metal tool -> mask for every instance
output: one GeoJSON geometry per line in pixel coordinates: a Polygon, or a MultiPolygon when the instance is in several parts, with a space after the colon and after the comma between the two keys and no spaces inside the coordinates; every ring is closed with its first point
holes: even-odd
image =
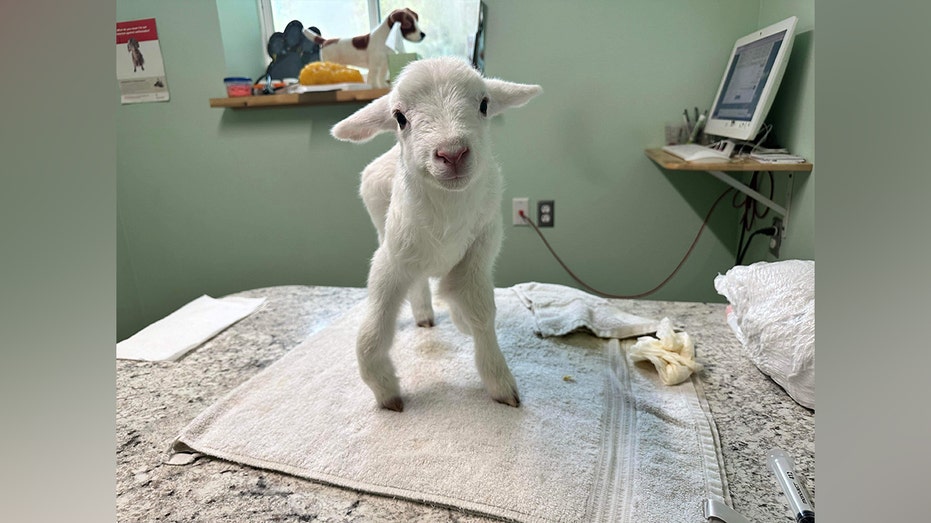
{"type": "Polygon", "coordinates": [[[750,523],[745,517],[722,502],[710,499],[703,500],[703,514],[706,519],[714,518],[725,523],[750,523]]]}

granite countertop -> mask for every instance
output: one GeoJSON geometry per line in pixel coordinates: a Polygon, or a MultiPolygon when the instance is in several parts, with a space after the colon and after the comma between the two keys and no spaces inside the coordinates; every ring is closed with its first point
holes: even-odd
{"type": "MultiPolygon", "coordinates": [[[[175,362],[116,361],[116,504],[118,521],[446,521],[481,522],[485,518],[452,510],[337,488],[286,475],[205,457],[187,466],[165,465],[170,445],[182,428],[203,410],[365,298],[365,288],[282,286],[240,292],[236,296],[268,298],[264,307],[175,362]]],[[[782,447],[795,458],[796,468],[814,498],[814,413],[798,405],[774,382],[753,366],[725,321],[724,304],[635,300],[614,300],[620,308],[637,315],[658,318],[668,317],[685,328],[695,342],[697,358],[704,366],[700,379],[720,437],[726,478],[734,509],[753,522],[795,521],[764,460],[771,447],[782,447]]]]}

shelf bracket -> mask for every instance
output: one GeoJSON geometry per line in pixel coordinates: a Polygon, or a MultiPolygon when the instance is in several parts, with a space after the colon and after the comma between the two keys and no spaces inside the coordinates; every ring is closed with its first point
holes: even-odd
{"type": "Polygon", "coordinates": [[[660,167],[674,171],[697,171],[706,172],[769,208],[783,219],[783,238],[785,238],[791,207],[795,172],[811,172],[813,167],[810,162],[788,165],[768,164],[747,158],[732,159],[728,161],[716,162],[706,165],[696,162],[687,162],[661,149],[645,149],[646,155],[660,167]],[[745,184],[725,173],[730,172],[750,172],[753,171],[778,171],[787,175],[785,208],[745,184]]]}
{"type": "Polygon", "coordinates": [[[789,212],[793,188],[793,176],[791,172],[788,175],[787,186],[786,207],[780,206],[772,200],[768,198],[721,171],[707,171],[708,173],[741,192],[753,198],[769,208],[778,214],[783,218],[783,237],[785,237],[785,230],[788,226],[789,216],[789,212]]]}
{"type": "Polygon", "coordinates": [[[784,218],[788,213],[787,209],[775,203],[775,202],[721,171],[706,171],[710,174],[736,189],[751,197],[770,208],[784,218]]]}

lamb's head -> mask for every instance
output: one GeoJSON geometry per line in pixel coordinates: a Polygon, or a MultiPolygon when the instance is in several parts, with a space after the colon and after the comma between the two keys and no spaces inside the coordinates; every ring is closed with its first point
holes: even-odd
{"type": "Polygon", "coordinates": [[[518,84],[497,79],[485,79],[463,59],[444,57],[416,61],[406,66],[395,82],[391,92],[369,104],[333,127],[332,135],[338,139],[355,142],[364,142],[383,132],[395,131],[400,146],[405,175],[424,177],[447,190],[463,190],[475,177],[483,174],[491,160],[488,119],[508,108],[521,106],[543,91],[539,85],[518,84]]]}

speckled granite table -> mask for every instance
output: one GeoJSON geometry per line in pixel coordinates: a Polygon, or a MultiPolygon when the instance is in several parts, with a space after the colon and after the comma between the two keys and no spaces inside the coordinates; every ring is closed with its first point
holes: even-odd
{"type": "MultiPolygon", "coordinates": [[[[116,360],[116,501],[118,521],[487,521],[474,515],[327,486],[275,472],[261,470],[205,457],[188,466],[166,466],[167,450],[179,431],[205,408],[282,356],[312,333],[320,330],[365,297],[365,288],[283,286],[242,292],[236,296],[268,298],[266,306],[175,362],[144,362],[116,360]]],[[[725,321],[723,304],[631,300],[616,302],[627,312],[659,319],[665,316],[684,326],[695,342],[698,360],[705,365],[700,377],[719,433],[727,481],[734,508],[753,522],[793,521],[784,500],[764,462],[766,451],[774,445],[785,449],[796,458],[796,466],[814,497],[814,413],[800,406],[750,362],[725,321]]]]}

